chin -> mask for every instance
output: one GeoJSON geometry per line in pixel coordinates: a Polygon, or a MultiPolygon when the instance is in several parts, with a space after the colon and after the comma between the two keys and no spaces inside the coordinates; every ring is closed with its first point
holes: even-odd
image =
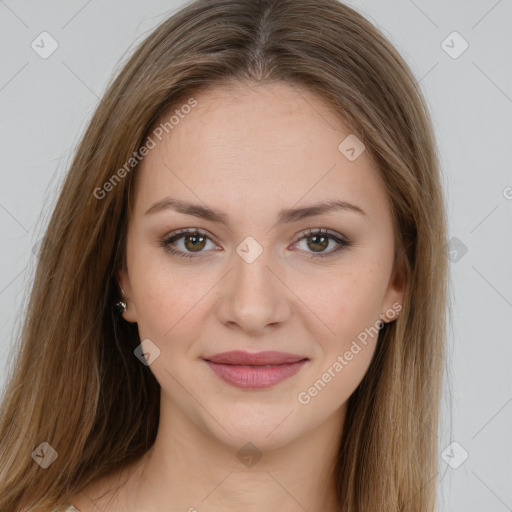
{"type": "Polygon", "coordinates": [[[261,407],[254,406],[249,410],[245,409],[229,415],[229,410],[218,416],[223,418],[222,426],[208,418],[208,428],[212,435],[224,444],[228,445],[237,451],[249,443],[253,444],[256,448],[262,451],[270,451],[281,447],[291,442],[297,435],[297,419],[290,421],[294,415],[289,413],[294,409],[290,407],[277,409],[275,413],[269,415],[268,406],[266,411],[261,407]],[[226,431],[221,427],[225,425],[226,431]]]}

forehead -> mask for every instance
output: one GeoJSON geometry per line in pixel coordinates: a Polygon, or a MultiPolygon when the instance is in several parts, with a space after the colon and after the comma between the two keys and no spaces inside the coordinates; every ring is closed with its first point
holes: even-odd
{"type": "Polygon", "coordinates": [[[334,109],[319,96],[302,86],[277,82],[251,85],[236,83],[214,86],[178,103],[163,117],[161,127],[167,121],[167,130],[161,130],[161,140],[153,136],[156,145],[143,159],[137,171],[136,209],[147,208],[153,202],[167,195],[182,197],[220,207],[235,202],[235,198],[259,209],[276,201],[292,205],[301,200],[306,203],[323,199],[343,199],[364,204],[367,210],[386,208],[387,201],[380,176],[367,150],[351,162],[338,147],[348,136],[355,136],[334,109]],[[194,103],[193,108],[183,107],[194,103]]]}

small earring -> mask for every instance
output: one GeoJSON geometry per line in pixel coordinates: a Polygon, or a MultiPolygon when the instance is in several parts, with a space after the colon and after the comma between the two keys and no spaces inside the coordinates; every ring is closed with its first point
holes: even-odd
{"type": "Polygon", "coordinates": [[[118,313],[122,314],[123,313],[126,311],[127,305],[125,301],[120,300],[115,303],[116,310],[117,308],[118,313]]]}
{"type": "MultiPolygon", "coordinates": [[[[120,299],[115,303],[115,306],[119,314],[125,313],[127,306],[126,302],[120,299]]],[[[122,286],[120,286],[123,298],[126,294],[123,289],[122,286]]]]}

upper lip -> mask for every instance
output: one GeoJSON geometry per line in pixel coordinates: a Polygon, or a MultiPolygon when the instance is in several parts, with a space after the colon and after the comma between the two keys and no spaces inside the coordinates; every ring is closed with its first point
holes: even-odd
{"type": "Polygon", "coordinates": [[[295,354],[272,351],[264,351],[253,353],[242,351],[229,351],[210,356],[204,358],[205,360],[219,364],[238,365],[252,365],[256,366],[285,364],[297,362],[308,358],[295,354]]]}

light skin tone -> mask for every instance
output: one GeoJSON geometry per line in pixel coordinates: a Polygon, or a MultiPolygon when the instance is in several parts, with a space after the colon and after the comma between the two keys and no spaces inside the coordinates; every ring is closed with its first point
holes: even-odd
{"type": "Polygon", "coordinates": [[[127,304],[124,321],[137,322],[141,340],[149,339],[161,352],[149,366],[161,386],[160,424],[154,447],[132,467],[86,489],[71,501],[83,512],[97,510],[89,499],[125,478],[130,479],[115,495],[96,502],[101,511],[245,511],[278,510],[285,512],[337,510],[333,472],[348,401],[366,373],[378,341],[374,335],[334,377],[306,404],[299,401],[298,394],[308,390],[349,349],[358,335],[403,301],[405,279],[400,265],[393,272],[394,236],[390,206],[380,177],[367,151],[351,162],[337,147],[352,132],[322,99],[306,89],[279,83],[217,86],[194,96],[198,103],[144,159],[138,169],[134,207],[127,236],[127,268],[118,273],[127,304]],[[269,388],[258,390],[240,389],[221,380],[201,358],[232,349],[253,352],[273,350],[301,355],[309,360],[297,374],[269,388]],[[168,209],[145,214],[155,203],[169,197],[225,212],[227,225],[168,209]],[[344,201],[362,210],[345,208],[278,224],[279,211],[315,205],[326,201],[344,201]],[[236,250],[247,237],[253,237],[263,252],[249,264],[236,250]],[[250,441],[263,457],[249,468],[236,454],[250,441]],[[193,256],[185,259],[167,252],[161,242],[181,228],[192,231],[170,243],[174,249],[193,256]],[[351,244],[334,253],[339,244],[333,238],[304,234],[305,229],[326,230],[351,244]],[[192,236],[196,227],[206,233],[206,238],[192,236]],[[331,254],[321,258],[314,254],[331,254]]]}

